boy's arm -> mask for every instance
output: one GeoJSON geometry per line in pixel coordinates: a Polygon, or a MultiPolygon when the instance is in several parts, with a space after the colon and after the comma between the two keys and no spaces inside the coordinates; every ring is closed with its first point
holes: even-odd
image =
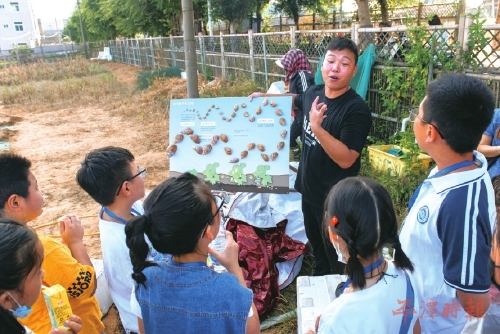
{"type": "Polygon", "coordinates": [[[468,293],[463,291],[457,290],[457,297],[461,305],[468,314],[475,317],[482,317],[486,312],[490,305],[489,293],[468,293]]]}

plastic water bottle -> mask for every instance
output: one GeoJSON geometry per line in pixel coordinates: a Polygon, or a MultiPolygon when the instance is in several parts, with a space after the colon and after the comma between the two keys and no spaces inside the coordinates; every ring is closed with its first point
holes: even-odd
{"type": "MultiPolygon", "coordinates": [[[[224,251],[226,247],[227,242],[225,234],[225,230],[221,227],[216,237],[209,245],[212,249],[219,253],[224,251]]],[[[226,268],[219,263],[211,254],[208,254],[210,261],[213,266],[214,270],[217,272],[227,272],[226,268]]]]}
{"type": "Polygon", "coordinates": [[[390,255],[388,247],[384,247],[382,251],[383,254],[382,254],[384,258],[390,261],[392,261],[393,260],[392,255],[390,255]]]}

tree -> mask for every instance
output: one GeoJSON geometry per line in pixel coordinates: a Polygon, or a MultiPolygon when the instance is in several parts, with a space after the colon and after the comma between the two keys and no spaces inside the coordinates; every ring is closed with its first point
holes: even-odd
{"type": "Polygon", "coordinates": [[[236,33],[236,26],[240,23],[242,19],[248,17],[249,13],[251,13],[251,9],[253,4],[251,1],[243,0],[211,0],[212,7],[212,17],[215,19],[219,19],[229,21],[230,31],[231,35],[236,33]]]}
{"type": "Polygon", "coordinates": [[[312,10],[315,12],[324,12],[324,9],[322,7],[322,0],[277,0],[275,7],[275,12],[281,12],[289,16],[293,17],[297,30],[299,30],[299,15],[301,11],[306,10],[312,10]]]}
{"type": "Polygon", "coordinates": [[[369,0],[356,0],[356,3],[358,7],[358,14],[360,25],[361,28],[372,27],[371,18],[370,13],[369,0]]]}

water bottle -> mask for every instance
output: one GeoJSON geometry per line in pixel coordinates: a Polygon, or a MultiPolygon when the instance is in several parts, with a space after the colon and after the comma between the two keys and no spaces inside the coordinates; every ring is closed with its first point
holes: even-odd
{"type": "Polygon", "coordinates": [[[384,247],[382,251],[383,254],[382,254],[385,259],[391,261],[393,260],[392,255],[390,255],[388,247],[384,247]]]}
{"type": "MultiPolygon", "coordinates": [[[[212,249],[219,253],[224,251],[226,247],[227,242],[225,234],[225,230],[221,227],[216,237],[209,245],[212,249]]],[[[211,263],[211,264],[216,272],[227,272],[226,268],[219,263],[211,254],[208,254],[209,259],[211,263]]]]}

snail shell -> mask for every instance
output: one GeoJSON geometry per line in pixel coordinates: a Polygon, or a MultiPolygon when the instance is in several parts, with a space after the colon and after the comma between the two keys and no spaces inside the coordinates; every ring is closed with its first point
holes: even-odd
{"type": "Polygon", "coordinates": [[[215,104],[214,106],[212,103],[211,108],[215,108],[215,104]]]}
{"type": "Polygon", "coordinates": [[[236,114],[234,111],[231,115],[232,119],[233,118],[237,115],[236,114]]]}
{"type": "Polygon", "coordinates": [[[272,107],[276,107],[277,105],[277,103],[273,101],[271,101],[270,104],[272,107]]]}
{"type": "Polygon", "coordinates": [[[194,133],[194,132],[191,128],[187,127],[185,128],[180,132],[183,134],[190,135],[194,133]]]}
{"type": "Polygon", "coordinates": [[[233,111],[237,111],[239,108],[240,107],[236,104],[233,109],[235,110],[233,111]]]}
{"type": "Polygon", "coordinates": [[[203,151],[202,154],[205,155],[209,153],[210,151],[211,153],[212,147],[210,144],[208,144],[203,147],[203,151]]]}
{"type": "Polygon", "coordinates": [[[283,142],[279,142],[277,146],[277,149],[280,150],[284,148],[285,143],[282,141],[283,142]]]}
{"type": "Polygon", "coordinates": [[[265,149],[264,145],[260,144],[257,145],[258,150],[261,150],[259,151],[264,152],[265,150],[265,149]]]}
{"type": "Polygon", "coordinates": [[[246,157],[247,157],[248,153],[248,151],[244,150],[246,151],[242,151],[240,155],[242,160],[243,159],[246,157]]]}
{"type": "Polygon", "coordinates": [[[224,116],[223,115],[222,120],[226,120],[226,117],[224,116]]]}
{"type": "Polygon", "coordinates": [[[267,97],[263,100],[262,105],[265,106],[268,104],[268,100],[267,97]]]}
{"type": "Polygon", "coordinates": [[[284,114],[282,112],[281,109],[277,108],[275,111],[276,115],[280,116],[284,114]]]}
{"type": "Polygon", "coordinates": [[[233,154],[232,153],[232,152],[231,148],[227,147],[224,148],[226,154],[229,155],[233,154]]]}
{"type": "Polygon", "coordinates": [[[174,144],[181,142],[184,138],[184,135],[182,134],[177,134],[174,138],[174,144]]]}
{"type": "Polygon", "coordinates": [[[249,143],[247,146],[248,150],[251,150],[255,148],[255,143],[249,143]]]}
{"type": "Polygon", "coordinates": [[[215,106],[215,109],[218,110],[220,108],[217,106],[215,106]]]}
{"type": "Polygon", "coordinates": [[[269,161],[269,158],[267,154],[261,154],[262,159],[267,162],[269,161]]]}
{"type": "Polygon", "coordinates": [[[256,112],[257,115],[260,115],[262,111],[261,107],[259,106],[258,105],[256,112]]]}
{"type": "Polygon", "coordinates": [[[222,135],[221,133],[220,138],[224,143],[227,143],[228,142],[228,138],[227,135],[223,134],[222,135]]]}
{"type": "Polygon", "coordinates": [[[195,153],[197,153],[201,155],[202,153],[203,155],[203,148],[201,146],[197,145],[192,148],[197,152],[195,153]]]}
{"type": "Polygon", "coordinates": [[[229,118],[228,117],[227,122],[231,122],[231,118],[229,118]]]}
{"type": "Polygon", "coordinates": [[[287,130],[283,130],[280,132],[280,136],[284,139],[285,139],[287,134],[287,130]]]}
{"type": "Polygon", "coordinates": [[[285,118],[281,118],[280,117],[279,122],[282,126],[285,126],[286,122],[285,123],[285,118]]]}
{"type": "Polygon", "coordinates": [[[210,112],[211,110],[211,108],[209,108],[208,107],[207,112],[210,112]]]}
{"type": "Polygon", "coordinates": [[[255,117],[252,115],[249,119],[250,122],[254,122],[255,121],[255,117]]]}
{"type": "Polygon", "coordinates": [[[273,152],[270,156],[270,160],[273,161],[278,157],[278,153],[277,152],[273,152]]]}
{"type": "Polygon", "coordinates": [[[224,113],[221,111],[220,110],[219,115],[222,115],[224,113]]]}
{"type": "Polygon", "coordinates": [[[241,108],[245,108],[246,106],[245,102],[244,104],[243,102],[241,105],[241,108]]]}
{"type": "Polygon", "coordinates": [[[239,159],[236,157],[231,159],[230,158],[229,163],[235,163],[239,162],[239,159]]]}
{"type": "Polygon", "coordinates": [[[245,111],[243,114],[244,117],[248,117],[249,115],[249,113],[245,111]]]}
{"type": "Polygon", "coordinates": [[[194,134],[190,135],[191,140],[195,143],[198,144],[199,144],[201,140],[200,139],[198,135],[197,134],[194,134]]]}
{"type": "Polygon", "coordinates": [[[168,146],[166,152],[167,150],[167,157],[170,158],[176,153],[177,149],[177,145],[173,144],[173,145],[168,146]]]}
{"type": "Polygon", "coordinates": [[[214,135],[212,138],[211,145],[215,145],[218,141],[219,140],[219,136],[218,135],[214,135]]]}

